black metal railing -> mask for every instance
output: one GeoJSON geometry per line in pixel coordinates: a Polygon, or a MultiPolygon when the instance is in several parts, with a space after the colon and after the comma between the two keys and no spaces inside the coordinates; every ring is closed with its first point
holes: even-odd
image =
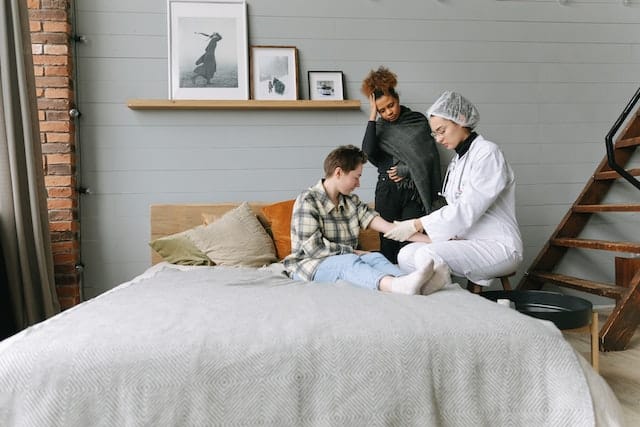
{"type": "Polygon", "coordinates": [[[622,177],[640,190],[640,182],[632,175],[616,162],[614,151],[613,137],[640,99],[640,87],[636,92],[610,130],[605,139],[606,148],[608,161],[608,165],[622,177]]]}

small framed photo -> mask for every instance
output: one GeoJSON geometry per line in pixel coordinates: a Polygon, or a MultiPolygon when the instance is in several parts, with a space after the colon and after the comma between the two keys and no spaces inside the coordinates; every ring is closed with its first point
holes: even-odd
{"type": "Polygon", "coordinates": [[[169,99],[178,99],[245,100],[249,99],[248,43],[247,20],[247,6],[245,0],[167,0],[169,86],[169,99]]]}
{"type": "Polygon", "coordinates": [[[251,46],[250,51],[250,66],[251,98],[258,100],[298,100],[298,61],[297,48],[292,46],[251,46]]]}
{"type": "Polygon", "coordinates": [[[344,100],[344,77],[342,71],[308,71],[309,97],[312,100],[344,100]]]}

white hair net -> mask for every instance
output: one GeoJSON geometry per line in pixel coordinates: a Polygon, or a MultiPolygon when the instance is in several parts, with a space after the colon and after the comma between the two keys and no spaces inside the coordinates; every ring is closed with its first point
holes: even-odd
{"type": "Polygon", "coordinates": [[[468,100],[458,93],[451,91],[445,91],[433,104],[426,112],[426,117],[437,116],[450,120],[462,126],[473,129],[478,124],[480,116],[476,107],[468,100]]]}

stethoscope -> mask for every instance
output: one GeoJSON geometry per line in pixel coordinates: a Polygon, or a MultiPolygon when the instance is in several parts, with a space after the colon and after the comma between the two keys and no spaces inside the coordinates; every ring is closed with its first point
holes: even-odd
{"type": "MultiPolygon", "coordinates": [[[[443,182],[442,190],[437,194],[440,196],[445,197],[447,189],[450,173],[453,170],[457,167],[457,163],[461,160],[457,157],[452,160],[447,168],[443,182]]],[[[462,192],[461,185],[462,179],[468,160],[468,156],[462,156],[464,157],[461,171],[459,175],[457,189],[454,193],[455,198],[459,198],[462,192]]]]}

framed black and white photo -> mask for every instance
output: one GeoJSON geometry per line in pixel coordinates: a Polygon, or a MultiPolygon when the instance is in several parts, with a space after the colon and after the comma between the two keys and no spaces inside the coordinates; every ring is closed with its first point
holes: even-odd
{"type": "Polygon", "coordinates": [[[294,100],[298,99],[298,63],[297,48],[292,46],[251,46],[250,60],[251,72],[251,98],[258,100],[294,100]]]}
{"type": "Polygon", "coordinates": [[[344,77],[342,71],[308,71],[309,97],[312,100],[344,100],[344,77]]]}
{"type": "Polygon", "coordinates": [[[245,100],[249,99],[248,68],[247,7],[245,0],[227,0],[223,1],[207,0],[194,1],[188,0],[167,0],[169,87],[169,99],[215,99],[227,100],[232,99],[245,100]]]}

